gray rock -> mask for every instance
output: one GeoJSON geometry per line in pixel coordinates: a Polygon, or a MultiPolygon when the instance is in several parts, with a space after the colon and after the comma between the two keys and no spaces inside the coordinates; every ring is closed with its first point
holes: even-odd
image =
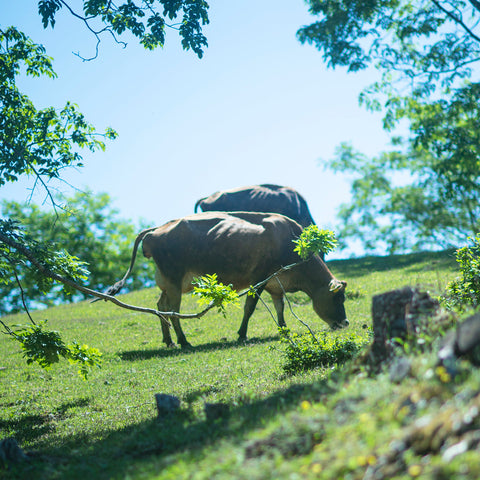
{"type": "Polygon", "coordinates": [[[390,367],[389,372],[389,378],[391,382],[395,383],[399,383],[405,379],[409,375],[411,371],[411,362],[408,358],[404,357],[400,357],[394,361],[390,367]]]}

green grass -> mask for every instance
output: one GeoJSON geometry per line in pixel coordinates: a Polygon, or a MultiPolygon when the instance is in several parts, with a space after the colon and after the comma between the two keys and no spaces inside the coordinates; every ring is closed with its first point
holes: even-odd
{"type": "MultiPolygon", "coordinates": [[[[47,371],[25,363],[17,345],[5,335],[0,336],[0,439],[13,436],[30,456],[28,464],[0,469],[0,478],[73,479],[184,479],[361,478],[387,455],[391,441],[404,436],[407,428],[424,413],[435,412],[455,403],[458,391],[479,391],[480,377],[473,369],[463,376],[461,384],[440,381],[435,373],[433,353],[413,358],[412,375],[399,385],[390,383],[387,372],[372,378],[352,366],[319,368],[293,375],[284,374],[285,350],[272,317],[260,302],[250,322],[247,344],[236,343],[242,308],[228,308],[226,318],[214,312],[198,320],[183,321],[185,334],[194,347],[191,351],[165,348],[161,342],[160,324],[156,318],[120,309],[108,303],[82,303],[33,313],[35,320],[48,319],[48,326],[61,332],[66,341],[77,340],[99,349],[103,354],[103,367],[92,371],[87,382],[78,377],[75,367],[63,361],[47,371]],[[169,393],[181,398],[181,412],[169,418],[157,419],[154,394],[169,393]],[[204,403],[225,402],[229,407],[229,417],[207,422],[204,411],[204,403]]],[[[457,268],[452,252],[330,261],[329,268],[340,279],[348,281],[346,309],[351,325],[348,330],[367,339],[371,333],[371,298],[376,294],[407,285],[417,285],[435,295],[441,294],[447,282],[456,276],[457,268]]],[[[389,478],[411,478],[419,469],[426,478],[460,478],[460,459],[472,473],[476,460],[469,452],[449,463],[431,455],[429,464],[413,450],[408,454],[404,471],[389,478]]],[[[294,312],[317,332],[329,329],[315,314],[303,294],[290,296],[294,312]]],[[[149,289],[122,296],[131,304],[155,306],[157,289],[149,289]]],[[[287,308],[286,321],[293,332],[306,332],[287,308]]],[[[183,296],[182,312],[198,311],[195,298],[183,296]]],[[[24,316],[4,317],[7,324],[27,323],[24,316]]],[[[343,336],[346,331],[328,332],[328,336],[343,336]]],[[[467,395],[464,402],[459,406],[466,409],[471,400],[467,395]]]]}

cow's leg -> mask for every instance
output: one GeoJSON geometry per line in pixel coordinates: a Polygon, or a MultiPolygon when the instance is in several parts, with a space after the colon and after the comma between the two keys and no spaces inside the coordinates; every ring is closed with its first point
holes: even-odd
{"type": "Polygon", "coordinates": [[[271,293],[272,300],[277,314],[278,324],[281,327],[286,327],[286,324],[284,318],[284,307],[285,301],[283,293],[277,294],[273,294],[271,293]]]}
{"type": "MultiPolygon", "coordinates": [[[[163,291],[157,304],[158,310],[165,312],[179,312],[181,301],[181,290],[171,289],[168,291],[163,291]]],[[[170,321],[172,324],[176,334],[178,343],[183,347],[191,347],[190,343],[187,341],[180,324],[180,321],[178,317],[170,317],[170,321]]],[[[174,347],[175,345],[170,334],[170,328],[162,322],[163,342],[169,347],[174,347]]]]}
{"type": "Polygon", "coordinates": [[[244,307],[244,313],[241,325],[239,331],[238,329],[239,340],[246,340],[247,336],[248,323],[250,318],[254,311],[258,302],[258,300],[265,287],[263,286],[257,289],[256,295],[247,295],[244,307]]]}
{"type": "MultiPolygon", "coordinates": [[[[157,307],[159,311],[164,312],[170,311],[168,297],[167,292],[163,290],[157,303],[157,307]]],[[[162,331],[163,337],[163,342],[169,347],[174,347],[175,345],[172,340],[170,332],[170,327],[163,322],[161,322],[162,331]]]]}
{"type": "MultiPolygon", "coordinates": [[[[176,333],[177,341],[181,346],[182,348],[191,347],[191,344],[187,341],[183,331],[181,327],[180,320],[178,317],[171,317],[170,319],[176,333]]],[[[181,296],[181,287],[177,291],[176,289],[170,297],[171,305],[171,310],[176,312],[180,312],[181,296]]]]}

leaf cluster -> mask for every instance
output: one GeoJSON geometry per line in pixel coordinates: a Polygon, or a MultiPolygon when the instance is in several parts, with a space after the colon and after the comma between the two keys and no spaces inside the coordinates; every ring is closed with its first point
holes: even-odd
{"type": "Polygon", "coordinates": [[[447,285],[446,293],[443,299],[446,305],[459,311],[464,311],[470,308],[478,308],[480,305],[480,233],[474,237],[470,237],[471,245],[463,247],[457,250],[455,255],[462,276],[454,280],[447,285]]]}
{"type": "MultiPolygon", "coordinates": [[[[1,204],[3,217],[15,218],[18,225],[29,232],[29,238],[35,238],[37,247],[41,243],[47,250],[61,252],[55,258],[55,262],[49,261],[50,270],[61,275],[71,265],[79,261],[66,252],[71,252],[82,261],[83,268],[88,268],[89,288],[101,291],[114,282],[118,274],[118,266],[129,262],[132,245],[135,239],[137,229],[135,225],[118,217],[118,211],[111,207],[111,199],[106,193],[95,194],[88,192],[77,192],[73,197],[65,198],[66,206],[58,212],[46,211],[31,203],[27,205],[5,201],[1,204]]],[[[75,301],[86,298],[86,294],[64,287],[42,275],[38,275],[37,269],[24,260],[22,256],[18,257],[8,248],[9,263],[0,267],[3,283],[0,287],[0,313],[20,311],[23,307],[22,296],[26,296],[37,305],[50,306],[61,301],[75,301]]],[[[152,285],[150,269],[145,259],[139,259],[136,275],[127,282],[126,291],[152,285]]],[[[86,280],[88,272],[75,278],[86,280]]]]}
{"type": "Polygon", "coordinates": [[[394,79],[418,89],[417,93],[429,94],[437,88],[437,82],[449,87],[456,80],[470,75],[472,64],[480,60],[480,37],[478,33],[478,22],[480,15],[479,2],[462,0],[372,0],[361,2],[347,2],[340,0],[308,0],[309,12],[320,19],[298,30],[297,37],[303,43],[314,44],[323,54],[324,59],[330,67],[347,67],[349,71],[358,71],[373,65],[384,73],[382,82],[385,89],[394,79]]]}
{"type": "Polygon", "coordinates": [[[316,225],[310,225],[303,230],[299,238],[292,241],[296,245],[294,251],[299,255],[302,260],[306,260],[309,256],[320,252],[321,253],[328,254],[336,248],[337,242],[334,231],[321,229],[316,225]]]}
{"type": "Polygon", "coordinates": [[[193,50],[200,59],[203,55],[203,48],[207,46],[207,40],[202,31],[202,26],[209,24],[208,13],[209,4],[203,0],[131,0],[118,4],[108,0],[83,0],[82,5],[82,11],[75,11],[68,1],[61,0],[40,0],[38,4],[41,18],[45,29],[49,26],[54,27],[57,13],[63,8],[67,9],[70,13],[83,22],[97,39],[97,51],[94,59],[98,54],[98,45],[102,34],[109,34],[119,43],[127,44],[119,41],[116,37],[128,32],[138,39],[139,43],[149,50],[165,46],[165,31],[166,27],[177,30],[181,38],[182,47],[186,50],[193,50]]]}
{"type": "Polygon", "coordinates": [[[339,232],[342,239],[359,239],[367,250],[375,251],[381,243],[389,253],[420,249],[457,246],[466,237],[480,231],[480,102],[480,83],[469,83],[454,91],[452,96],[434,101],[423,101],[413,98],[405,99],[398,107],[398,115],[410,121],[410,138],[396,141],[394,151],[381,153],[378,157],[369,158],[354,150],[351,146],[344,144],[337,149],[335,158],[328,163],[328,168],[353,175],[351,187],[352,198],[350,203],[341,206],[339,213],[343,226],[339,232]]]}
{"type": "Polygon", "coordinates": [[[298,334],[291,332],[287,327],[280,327],[279,330],[281,340],[285,345],[284,355],[286,359],[283,368],[287,373],[291,374],[318,367],[325,367],[336,366],[344,363],[354,357],[369,341],[366,339],[354,333],[339,335],[334,335],[330,332],[320,332],[314,336],[310,333],[304,334],[298,334]]]}
{"type": "Polygon", "coordinates": [[[479,125],[480,86],[478,79],[470,80],[476,73],[475,67],[480,60],[480,3],[475,0],[372,0],[360,2],[309,0],[310,12],[319,18],[316,22],[300,29],[297,34],[300,42],[314,44],[323,54],[325,60],[332,68],[344,67],[353,72],[374,66],[378,71],[381,79],[360,93],[360,103],[370,109],[384,112],[383,126],[389,132],[402,123],[409,128],[411,134],[403,138],[392,138],[392,150],[371,159],[344,145],[337,150],[336,157],[328,166],[334,170],[353,174],[351,205],[342,205],[339,214],[343,227],[339,233],[342,239],[360,240],[367,251],[386,250],[390,253],[433,247],[447,248],[480,230],[480,150],[479,125]]]}
{"type": "MultiPolygon", "coordinates": [[[[88,273],[85,263],[61,249],[57,250],[51,247],[52,245],[40,242],[28,235],[18,221],[7,219],[0,219],[0,237],[8,237],[32,252],[40,265],[49,270],[72,280],[86,280],[88,273]]],[[[0,241],[0,283],[6,284],[14,281],[18,281],[17,268],[27,268],[32,277],[32,281],[37,285],[39,290],[43,292],[47,291],[51,288],[53,280],[44,275],[31,265],[22,253],[11,247],[5,242],[0,241]]]]}
{"type": "Polygon", "coordinates": [[[200,305],[208,305],[213,304],[224,317],[226,314],[225,306],[230,305],[238,306],[239,302],[239,296],[237,292],[233,290],[232,285],[225,285],[218,281],[216,273],[198,277],[193,280],[194,287],[193,294],[199,297],[198,302],[199,300],[200,305]]]}
{"type": "Polygon", "coordinates": [[[70,363],[79,365],[79,373],[86,381],[90,368],[95,366],[99,367],[101,362],[101,354],[98,349],[79,344],[75,341],[69,345],[65,343],[58,332],[46,329],[46,321],[37,324],[22,326],[18,326],[13,332],[12,339],[20,343],[25,358],[28,364],[37,363],[44,369],[48,369],[54,364],[58,363],[61,357],[67,359],[70,363]]]}
{"type": "Polygon", "coordinates": [[[108,129],[102,134],[97,133],[73,104],[68,103],[60,110],[50,107],[43,109],[37,109],[28,97],[19,91],[16,82],[24,67],[26,75],[36,76],[43,75],[54,77],[55,73],[52,68],[51,58],[46,55],[44,47],[36,44],[24,34],[12,26],[4,31],[0,29],[0,139],[0,187],[7,182],[13,182],[23,175],[33,176],[37,182],[46,187],[48,180],[60,178],[62,171],[65,167],[77,167],[82,165],[82,158],[77,149],[86,148],[92,151],[106,148],[101,138],[113,139],[117,135],[112,129],[108,129]]]}

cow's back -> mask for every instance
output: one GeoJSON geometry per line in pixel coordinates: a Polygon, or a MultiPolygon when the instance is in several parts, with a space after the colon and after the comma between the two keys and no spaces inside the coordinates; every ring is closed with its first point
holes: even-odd
{"type": "Polygon", "coordinates": [[[205,198],[198,201],[195,208],[201,207],[202,211],[220,211],[233,212],[237,211],[270,212],[279,213],[295,220],[304,227],[314,223],[305,200],[297,191],[289,187],[270,184],[263,184],[217,192],[205,198]]]}

